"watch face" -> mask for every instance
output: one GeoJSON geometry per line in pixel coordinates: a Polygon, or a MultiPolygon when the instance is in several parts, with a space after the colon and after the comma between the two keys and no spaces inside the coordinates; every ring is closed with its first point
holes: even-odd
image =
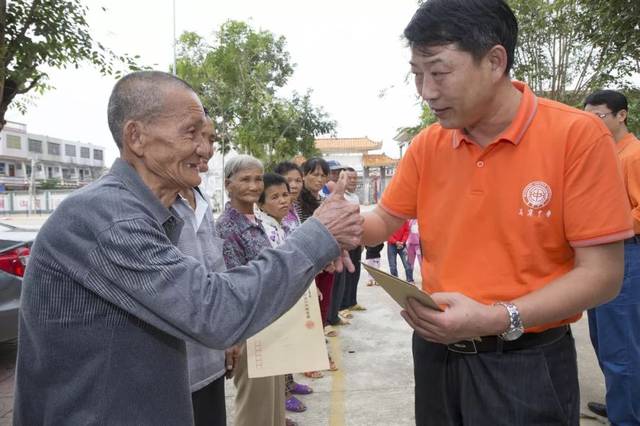
{"type": "Polygon", "coordinates": [[[517,329],[513,329],[509,330],[502,335],[503,340],[508,341],[512,341],[518,339],[523,333],[523,329],[519,328],[515,328],[517,329]]]}

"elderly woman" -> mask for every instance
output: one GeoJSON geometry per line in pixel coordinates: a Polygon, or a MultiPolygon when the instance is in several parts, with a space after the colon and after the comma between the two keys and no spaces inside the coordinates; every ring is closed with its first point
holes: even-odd
{"type": "MultiPolygon", "coordinates": [[[[243,265],[256,258],[263,249],[270,248],[271,244],[259,220],[254,215],[254,205],[259,199],[264,187],[263,178],[264,169],[262,163],[255,158],[247,155],[238,155],[227,162],[224,169],[225,185],[229,199],[224,211],[216,223],[216,229],[219,237],[223,239],[223,254],[227,268],[243,265]]],[[[256,425],[275,426],[285,425],[285,385],[284,376],[280,376],[249,379],[246,349],[243,344],[240,360],[235,372],[234,381],[237,390],[235,401],[236,411],[234,424],[240,426],[252,426],[256,425]]]]}

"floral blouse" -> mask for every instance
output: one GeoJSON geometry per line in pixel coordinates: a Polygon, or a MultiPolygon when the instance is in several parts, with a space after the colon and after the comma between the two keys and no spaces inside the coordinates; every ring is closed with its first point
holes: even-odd
{"type": "Polygon", "coordinates": [[[262,249],[271,247],[271,244],[261,224],[260,218],[256,217],[256,223],[252,222],[248,217],[237,210],[227,203],[224,211],[220,217],[216,220],[216,230],[219,237],[224,240],[223,245],[223,256],[228,269],[238,266],[244,265],[258,256],[262,249]]]}

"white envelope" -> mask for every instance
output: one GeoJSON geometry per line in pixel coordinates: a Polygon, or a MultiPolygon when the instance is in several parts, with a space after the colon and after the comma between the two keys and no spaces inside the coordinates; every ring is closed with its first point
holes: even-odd
{"type": "Polygon", "coordinates": [[[312,283],[301,299],[288,311],[276,321],[260,332],[247,340],[248,376],[254,378],[329,369],[328,356],[317,293],[315,283],[312,283]]]}

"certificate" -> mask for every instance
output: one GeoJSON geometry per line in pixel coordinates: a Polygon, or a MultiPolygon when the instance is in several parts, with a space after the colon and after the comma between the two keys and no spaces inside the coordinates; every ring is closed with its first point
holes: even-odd
{"type": "Polygon", "coordinates": [[[301,299],[288,311],[277,320],[254,336],[247,340],[248,376],[254,378],[329,369],[328,356],[316,287],[313,282],[301,299]]]}
{"type": "Polygon", "coordinates": [[[414,298],[426,306],[436,310],[443,311],[428,294],[417,287],[401,279],[381,270],[362,263],[363,268],[365,268],[376,281],[402,308],[406,310],[406,303],[408,298],[414,298]]]}

